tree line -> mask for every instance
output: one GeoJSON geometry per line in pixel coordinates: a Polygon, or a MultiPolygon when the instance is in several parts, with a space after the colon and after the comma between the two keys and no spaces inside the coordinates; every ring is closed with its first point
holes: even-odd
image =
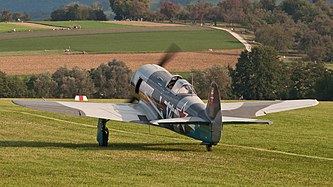
{"type": "Polygon", "coordinates": [[[47,73],[33,75],[26,78],[24,78],[17,76],[10,76],[0,71],[0,98],[21,98],[25,97],[34,98],[73,98],[77,95],[84,95],[95,98],[127,98],[129,95],[129,82],[132,72],[122,61],[113,60],[94,69],[86,70],[76,67],[69,69],[66,67],[62,67],[56,70],[53,74],[47,73]]]}
{"type": "Polygon", "coordinates": [[[205,70],[193,70],[194,75],[193,79],[194,87],[199,97],[206,98],[208,94],[208,89],[211,81],[215,81],[219,84],[222,99],[235,99],[258,100],[293,99],[315,98],[319,100],[333,100],[333,71],[326,68],[324,63],[318,62],[314,63],[308,62],[299,62],[290,64],[286,64],[279,59],[278,52],[273,48],[269,46],[261,46],[253,48],[252,52],[242,51],[235,68],[230,67],[214,66],[205,70]]]}
{"type": "Polygon", "coordinates": [[[52,12],[50,16],[51,17],[51,21],[60,21],[81,20],[96,20],[103,21],[108,20],[107,16],[106,15],[102,9],[100,4],[98,3],[93,3],[92,5],[88,5],[77,3],[71,3],[67,5],[66,5],[62,8],[57,9],[52,12]]]}
{"type": "Polygon", "coordinates": [[[28,21],[30,20],[30,16],[27,13],[23,12],[25,13],[19,12],[12,12],[9,10],[4,10],[0,12],[0,22],[4,22],[21,21],[28,21]]]}
{"type": "MultiPolygon", "coordinates": [[[[279,60],[278,52],[274,48],[267,46],[253,47],[252,52],[242,51],[235,68],[216,65],[204,70],[192,70],[193,80],[193,85],[197,94],[201,98],[206,99],[208,94],[211,81],[217,82],[220,87],[221,97],[223,99],[271,100],[278,99],[291,99],[314,98],[321,100],[333,100],[333,71],[326,68],[322,62],[311,63],[301,62],[290,64],[286,64],[279,60]]],[[[8,76],[0,71],[0,97],[7,97],[12,98],[16,97],[49,98],[72,98],[76,95],[84,95],[94,98],[128,98],[130,94],[129,83],[132,73],[130,69],[121,61],[113,60],[94,69],[84,70],[77,67],[70,69],[62,67],[52,74],[47,73],[34,75],[27,78],[20,78],[16,76],[8,76]]],[[[189,79],[192,77],[184,77],[189,79]]]]}

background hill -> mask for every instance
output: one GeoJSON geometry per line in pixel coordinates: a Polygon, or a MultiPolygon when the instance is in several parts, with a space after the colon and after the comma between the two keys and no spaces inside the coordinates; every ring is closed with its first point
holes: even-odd
{"type": "Polygon", "coordinates": [[[25,12],[31,15],[32,20],[42,20],[50,16],[50,13],[54,10],[72,2],[78,2],[84,4],[91,4],[95,2],[100,2],[102,6],[104,11],[110,11],[109,2],[108,0],[55,0],[42,0],[44,1],[36,0],[9,0],[11,1],[5,0],[0,0],[0,12],[4,9],[8,9],[14,12],[25,12]]]}
{"type": "MultiPolygon", "coordinates": [[[[0,11],[5,10],[3,9],[8,9],[14,12],[26,12],[31,15],[32,20],[42,20],[50,16],[50,13],[57,8],[63,7],[65,5],[72,2],[77,2],[85,4],[91,4],[95,2],[100,2],[105,12],[110,13],[109,0],[53,0],[42,0],[44,1],[36,0],[0,0],[0,11]]],[[[184,5],[190,4],[197,1],[198,0],[172,0],[173,2],[178,3],[184,5]]],[[[151,9],[156,9],[159,7],[159,3],[163,0],[151,0],[151,9]]],[[[223,1],[221,0],[208,0],[207,1],[212,3],[213,4],[217,4],[219,1],[223,1]]],[[[333,0],[326,0],[332,4],[333,0]]],[[[278,3],[282,1],[283,0],[277,0],[278,3]]]]}

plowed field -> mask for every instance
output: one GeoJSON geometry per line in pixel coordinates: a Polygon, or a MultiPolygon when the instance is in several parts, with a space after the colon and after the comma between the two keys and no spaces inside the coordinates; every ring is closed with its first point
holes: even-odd
{"type": "MultiPolygon", "coordinates": [[[[97,54],[55,55],[29,56],[0,56],[0,70],[10,75],[24,75],[47,72],[53,72],[60,67],[65,66],[69,68],[77,66],[84,69],[89,69],[98,67],[101,63],[105,63],[115,59],[123,61],[134,71],[142,65],[149,63],[157,63],[165,53],[139,53],[135,54],[131,53],[129,54],[97,54]]],[[[176,72],[187,72],[193,69],[204,69],[215,64],[226,65],[235,65],[236,62],[239,55],[242,50],[222,50],[224,51],[202,52],[186,52],[178,53],[172,61],[166,67],[169,71],[176,72]]]]}

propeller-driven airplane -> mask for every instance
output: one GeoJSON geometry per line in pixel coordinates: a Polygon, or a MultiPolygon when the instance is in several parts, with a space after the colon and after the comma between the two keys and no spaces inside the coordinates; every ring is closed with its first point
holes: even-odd
{"type": "Polygon", "coordinates": [[[119,121],[153,125],[169,129],[176,132],[201,141],[206,147],[208,152],[212,150],[212,145],[216,145],[220,142],[223,126],[224,124],[257,123],[271,124],[271,121],[254,119],[250,117],[262,116],[271,113],[296,109],[318,105],[318,101],[314,100],[297,100],[275,101],[246,102],[226,103],[220,104],[220,95],[218,85],[214,82],[211,83],[210,90],[208,97],[208,103],[206,104],[197,96],[191,84],[179,75],[173,75],[162,67],[172,58],[174,53],[167,53],[158,65],[154,64],[146,64],[139,68],[133,75],[130,82],[130,86],[133,93],[133,97],[129,103],[122,104],[102,103],[62,102],[39,101],[33,100],[13,100],[13,103],[19,105],[34,109],[76,116],[85,116],[98,118],[97,133],[97,140],[100,146],[108,146],[109,131],[105,124],[110,120],[114,120],[119,121]],[[134,103],[135,99],[139,102],[134,103]]]}

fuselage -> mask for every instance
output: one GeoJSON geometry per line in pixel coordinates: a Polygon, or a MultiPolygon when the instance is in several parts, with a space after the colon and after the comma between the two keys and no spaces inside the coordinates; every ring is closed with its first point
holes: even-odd
{"type": "Polygon", "coordinates": [[[191,84],[180,76],[178,75],[173,75],[162,67],[154,64],[146,64],[139,68],[133,75],[130,83],[133,94],[138,100],[146,105],[149,111],[153,116],[150,118],[161,119],[193,117],[198,117],[205,120],[207,122],[205,125],[201,124],[165,124],[161,127],[164,127],[179,133],[203,141],[204,143],[215,144],[219,141],[220,137],[214,139],[219,139],[212,141],[211,122],[206,112],[206,105],[196,94],[191,84]]]}
{"type": "MultiPolygon", "coordinates": [[[[159,119],[178,118],[194,116],[199,116],[204,113],[206,105],[204,103],[195,93],[191,84],[180,76],[178,75],[173,75],[166,70],[164,68],[154,64],[146,64],[137,70],[132,77],[131,82],[131,86],[132,92],[136,98],[148,104],[152,107],[159,119]]],[[[200,117],[206,118],[205,115],[200,117]]]]}

